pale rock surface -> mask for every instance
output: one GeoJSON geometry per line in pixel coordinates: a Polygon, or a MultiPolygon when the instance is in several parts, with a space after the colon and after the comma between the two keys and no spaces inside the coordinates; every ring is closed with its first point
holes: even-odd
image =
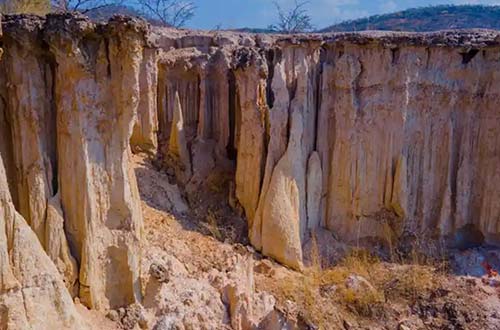
{"type": "Polygon", "coordinates": [[[300,172],[301,165],[302,145],[301,143],[303,130],[302,123],[302,116],[300,112],[296,111],[291,114],[291,118],[290,140],[286,151],[284,155],[278,162],[273,172],[265,202],[263,209],[262,240],[262,251],[264,255],[272,257],[281,262],[294,268],[298,269],[302,269],[302,241],[301,237],[300,198],[299,186],[303,186],[305,174],[300,172]]]}
{"type": "Polygon", "coordinates": [[[38,54],[42,51],[42,45],[38,37],[42,23],[38,18],[33,26],[26,23],[17,25],[9,23],[6,27],[7,36],[4,41],[7,50],[2,63],[2,72],[5,76],[5,99],[4,120],[8,123],[6,141],[10,142],[9,149],[3,152],[5,158],[12,164],[10,184],[16,207],[37,235],[40,242],[61,272],[70,291],[74,293],[78,270],[75,260],[69,252],[66,235],[63,229],[63,219],[53,210],[57,205],[50,205],[50,201],[55,199],[58,190],[56,152],[57,154],[56,127],[56,111],[53,105],[53,97],[51,93],[54,83],[51,73],[51,62],[38,54]]]}
{"type": "Polygon", "coordinates": [[[235,72],[238,99],[239,101],[239,118],[237,146],[238,153],[237,157],[238,159],[235,177],[236,185],[236,196],[245,210],[247,216],[249,220],[249,228],[252,228],[252,224],[258,204],[263,174],[263,167],[265,163],[265,113],[267,110],[266,97],[265,93],[266,85],[263,74],[263,64],[259,54],[254,50],[243,49],[239,56],[243,57],[247,62],[242,63],[235,72]]]}
{"type": "Polygon", "coordinates": [[[14,208],[8,187],[2,157],[0,157],[0,324],[3,329],[31,329],[35,330],[54,329],[88,329],[88,325],[82,320],[76,310],[71,297],[57,269],[45,252],[36,235],[18,212],[14,208]]]}
{"type": "Polygon", "coordinates": [[[145,299],[145,307],[154,309],[155,315],[158,319],[157,327],[166,322],[181,329],[226,329],[229,322],[228,316],[224,305],[221,300],[219,292],[206,281],[182,277],[172,277],[170,281],[161,283],[157,288],[156,292],[149,291],[145,299]]]}
{"type": "Polygon", "coordinates": [[[321,163],[318,152],[313,152],[310,157],[308,161],[307,172],[307,223],[308,229],[313,230],[317,229],[320,225],[320,204],[322,196],[322,174],[321,163]]]}
{"type": "Polygon", "coordinates": [[[255,288],[253,266],[253,260],[247,259],[240,259],[228,273],[226,278],[223,279],[220,288],[223,300],[229,307],[229,312],[231,320],[231,325],[234,330],[243,330],[262,329],[262,323],[265,318],[274,311],[275,303],[275,298],[266,292],[256,293],[255,288]]]}
{"type": "Polygon", "coordinates": [[[98,27],[83,18],[67,14],[48,16],[47,20],[26,16],[10,18],[1,44],[6,48],[0,74],[0,148],[14,205],[28,222],[61,271],[72,283],[72,260],[65,247],[61,219],[71,252],[80,266],[79,277],[81,301],[101,310],[140,301],[139,266],[142,223],[135,177],[128,165],[130,158],[129,142],[135,125],[133,143],[154,151],[156,135],[160,160],[169,154],[178,157],[184,168],[181,186],[194,176],[193,187],[224,164],[234,171],[234,206],[242,205],[248,222],[250,240],[256,249],[294,268],[301,268],[303,244],[311,230],[327,229],[343,242],[383,238],[384,230],[379,217],[385,214],[395,218],[393,231],[451,238],[469,228],[482,234],[486,242],[499,243],[500,181],[498,90],[500,82],[498,55],[499,35],[493,31],[453,31],[422,34],[379,32],[292,36],[257,36],[224,32],[215,33],[156,29],[151,32],[139,21],[117,18],[98,27]],[[146,35],[158,44],[144,49],[146,35]]]}
{"type": "Polygon", "coordinates": [[[59,195],[56,195],[48,201],[45,239],[46,245],[45,249],[48,255],[52,260],[63,277],[67,288],[72,296],[76,296],[78,292],[78,287],[77,283],[78,279],[78,267],[75,260],[71,254],[64,230],[64,220],[62,208],[59,195]]]}
{"type": "Polygon", "coordinates": [[[129,165],[131,154],[129,143],[139,101],[139,77],[146,26],[144,22],[118,17],[112,21],[91,40],[85,37],[90,33],[94,33],[95,26],[88,21],[72,16],[49,16],[45,30],[46,38],[57,63],[55,70],[55,104],[57,111],[58,177],[60,185],[61,204],[64,211],[65,227],[72,251],[80,265],[79,278],[80,287],[79,294],[82,303],[95,309],[105,309],[128,305],[141,299],[141,291],[139,278],[141,253],[139,241],[142,235],[142,220],[136,178],[129,165]],[[86,51],[93,49],[93,57],[88,57],[86,51]]]}
{"type": "Polygon", "coordinates": [[[262,213],[269,187],[269,185],[273,171],[276,164],[286,151],[289,110],[289,99],[288,90],[286,84],[286,79],[285,68],[281,63],[277,63],[274,68],[272,87],[274,94],[274,99],[273,106],[269,111],[269,121],[268,134],[270,138],[268,146],[266,163],[264,170],[264,176],[260,195],[258,205],[254,219],[249,219],[249,237],[252,245],[258,249],[262,249],[262,224],[263,222],[262,213]]]}
{"type": "Polygon", "coordinates": [[[133,147],[137,147],[142,150],[154,153],[158,147],[157,134],[158,130],[157,105],[158,73],[158,49],[154,48],[145,47],[143,51],[143,59],[141,65],[139,76],[139,85],[140,93],[139,98],[139,103],[137,111],[137,120],[134,126],[130,142],[133,147]]]}
{"type": "Polygon", "coordinates": [[[227,329],[229,322],[227,312],[218,290],[211,285],[207,279],[199,279],[191,278],[184,265],[173,256],[158,248],[154,248],[148,251],[147,257],[143,263],[142,267],[149,270],[149,275],[144,277],[147,282],[143,304],[149,314],[150,324],[153,324],[153,329],[227,329]]]}
{"type": "Polygon", "coordinates": [[[172,123],[169,142],[169,154],[174,160],[180,164],[181,170],[179,175],[183,181],[188,181],[192,174],[191,156],[188,147],[186,138],[184,120],[179,95],[176,91],[172,123]]]}

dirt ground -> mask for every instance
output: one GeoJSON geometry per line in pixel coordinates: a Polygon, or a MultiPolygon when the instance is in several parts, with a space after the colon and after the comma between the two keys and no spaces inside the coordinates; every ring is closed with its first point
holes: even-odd
{"type": "MultiPolygon", "coordinates": [[[[227,203],[228,192],[223,174],[217,174],[214,183],[187,196],[183,194],[167,171],[155,168],[145,155],[134,155],[134,164],[141,196],[145,230],[145,236],[143,249],[145,259],[152,258],[154,251],[165,251],[180,261],[193,279],[206,278],[214,269],[220,272],[227,272],[241,256],[251,259],[254,265],[256,291],[272,294],[276,299],[276,308],[303,329],[441,329],[445,330],[460,329],[482,330],[487,329],[500,329],[500,288],[500,282],[480,276],[454,275],[449,268],[439,264],[391,263],[370,255],[365,251],[346,252],[350,249],[339,243],[332,251],[339,254],[335,266],[322,267],[320,262],[314,259],[313,248],[310,266],[304,273],[298,273],[265,258],[251,248],[246,240],[245,220],[230,209],[227,203]]],[[[96,329],[118,329],[124,326],[79,306],[83,316],[91,322],[96,329]]],[[[330,235],[322,231],[317,237],[330,235]]],[[[329,237],[331,246],[338,244],[329,237]]]]}

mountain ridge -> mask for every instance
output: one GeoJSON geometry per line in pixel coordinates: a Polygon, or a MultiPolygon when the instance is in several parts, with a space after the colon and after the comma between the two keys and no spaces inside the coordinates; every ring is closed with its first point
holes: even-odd
{"type": "Polygon", "coordinates": [[[461,29],[472,29],[476,28],[500,30],[500,6],[476,5],[440,5],[424,7],[412,8],[388,14],[375,15],[363,18],[341,22],[319,30],[316,32],[341,32],[371,30],[383,30],[417,32],[427,32],[440,30],[461,29]]]}

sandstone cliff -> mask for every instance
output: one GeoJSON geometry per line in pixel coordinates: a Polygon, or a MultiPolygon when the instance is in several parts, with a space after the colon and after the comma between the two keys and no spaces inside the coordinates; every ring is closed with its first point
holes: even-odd
{"type": "MultiPolygon", "coordinates": [[[[475,228],[491,242],[498,243],[500,235],[500,152],[500,120],[498,87],[500,83],[500,34],[491,31],[445,32],[426,34],[379,33],[288,36],[275,36],[151,29],[142,21],[117,16],[106,24],[94,24],[84,17],[69,15],[50,15],[45,19],[29,16],[12,16],[4,18],[2,44],[4,54],[0,63],[0,153],[4,164],[0,171],[0,222],[1,264],[5,283],[19,283],[21,289],[31,284],[15,267],[30,267],[34,275],[49,274],[57,292],[47,302],[71,306],[57,322],[71,322],[73,313],[70,295],[77,296],[89,307],[105,309],[128,305],[141,300],[140,273],[142,222],[136,178],[129,164],[132,147],[144,150],[174,167],[177,180],[188,193],[198,188],[217,167],[232,172],[234,197],[247,217],[250,242],[262,253],[298,270],[303,267],[303,246],[320,226],[347,242],[400,236],[408,233],[425,238],[453,238],[462,228],[475,228]],[[9,266],[13,255],[23,255],[33,249],[33,259],[9,266]],[[11,247],[15,239],[28,240],[37,237],[28,247],[19,242],[17,250],[11,247]],[[16,236],[16,225],[28,236],[16,236]]],[[[0,299],[9,299],[9,285],[4,284],[0,299]]],[[[36,322],[37,312],[25,311],[36,322]]]]}
{"type": "Polygon", "coordinates": [[[17,209],[30,225],[41,243],[64,277],[68,289],[90,307],[103,308],[127,305],[140,299],[139,272],[140,253],[139,245],[142,229],[142,218],[135,178],[128,165],[129,141],[139,102],[139,75],[147,27],[141,22],[117,19],[105,26],[97,27],[85,19],[69,15],[48,17],[46,21],[35,17],[9,17],[4,23],[5,34],[3,41],[5,52],[1,67],[2,128],[1,151],[6,163],[9,185],[17,209]]]}
{"type": "Polygon", "coordinates": [[[497,181],[499,154],[495,151],[499,141],[496,85],[498,77],[498,34],[494,32],[448,32],[425,34],[375,33],[300,36],[296,37],[217,33],[213,34],[155,31],[155,38],[162,49],[159,64],[158,112],[160,145],[165,144],[172,121],[172,97],[179,92],[192,159],[197,156],[193,146],[201,141],[213,141],[212,158],[220,165],[225,158],[235,160],[235,194],[248,219],[250,240],[257,249],[293,267],[301,268],[301,246],[310,238],[309,233],[320,225],[347,242],[400,236],[404,233],[426,239],[442,237],[451,239],[464,227],[477,229],[491,242],[498,242],[499,214],[497,181]]]}

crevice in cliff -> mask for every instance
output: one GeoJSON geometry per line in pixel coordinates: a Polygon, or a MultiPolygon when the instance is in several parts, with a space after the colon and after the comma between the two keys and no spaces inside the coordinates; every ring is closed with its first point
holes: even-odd
{"type": "Polygon", "coordinates": [[[425,64],[425,68],[428,69],[429,67],[431,56],[431,51],[429,47],[426,47],[425,49],[426,57],[425,64]]]}
{"type": "Polygon", "coordinates": [[[389,51],[391,51],[391,64],[393,65],[397,65],[399,62],[400,52],[400,48],[393,48],[389,51]]]}
{"type": "Polygon", "coordinates": [[[110,47],[108,38],[103,38],[105,54],[107,65],[106,70],[108,78],[111,78],[111,64],[110,51],[110,47]]]}
{"type": "Polygon", "coordinates": [[[449,173],[450,187],[450,207],[451,209],[450,220],[454,228],[456,225],[457,197],[458,174],[460,162],[460,146],[462,139],[462,119],[454,113],[451,118],[451,144],[450,167],[449,173]]]}
{"type": "Polygon", "coordinates": [[[323,76],[323,66],[327,59],[327,50],[323,45],[318,52],[320,52],[319,56],[319,60],[316,69],[314,91],[315,89],[314,102],[315,121],[314,125],[313,148],[315,151],[319,150],[318,145],[318,137],[320,129],[319,118],[322,104],[322,100],[323,94],[322,96],[323,76]]]}
{"type": "Polygon", "coordinates": [[[272,87],[272,83],[274,76],[274,72],[275,64],[280,58],[279,49],[269,49],[266,53],[266,58],[268,70],[266,90],[266,98],[269,109],[273,109],[274,101],[275,96],[272,87]]]}
{"type": "Polygon", "coordinates": [[[229,132],[228,143],[226,147],[227,156],[231,160],[236,160],[237,154],[236,132],[236,116],[238,104],[237,98],[236,85],[236,79],[233,70],[228,70],[228,106],[229,128],[229,132]]]}
{"type": "Polygon", "coordinates": [[[471,49],[469,50],[461,53],[462,59],[462,64],[467,64],[472,61],[472,60],[479,52],[479,50],[477,49],[471,49]]]}
{"type": "Polygon", "coordinates": [[[352,89],[353,97],[353,105],[355,109],[357,116],[362,117],[363,117],[364,113],[361,106],[361,95],[362,89],[361,84],[361,80],[365,70],[363,62],[359,59],[355,60],[358,61],[359,65],[359,73],[354,77],[352,89]]]}
{"type": "Polygon", "coordinates": [[[50,51],[50,47],[46,42],[42,42],[41,46],[45,53],[45,60],[46,64],[43,71],[44,76],[45,88],[49,101],[49,114],[48,112],[49,122],[47,128],[48,139],[45,146],[48,150],[47,151],[49,156],[51,175],[50,182],[47,183],[51,185],[52,198],[57,194],[59,189],[58,166],[58,145],[57,122],[56,91],[56,71],[57,65],[55,57],[50,51]]]}
{"type": "MultiPolygon", "coordinates": [[[[11,126],[7,110],[8,105],[6,100],[2,94],[1,86],[0,88],[0,158],[2,158],[6,172],[7,183],[11,197],[13,201],[14,206],[18,211],[19,205],[17,186],[15,180],[15,166],[13,162],[13,144],[11,130],[11,126]]],[[[0,68],[0,72],[2,71],[0,68]]]]}

